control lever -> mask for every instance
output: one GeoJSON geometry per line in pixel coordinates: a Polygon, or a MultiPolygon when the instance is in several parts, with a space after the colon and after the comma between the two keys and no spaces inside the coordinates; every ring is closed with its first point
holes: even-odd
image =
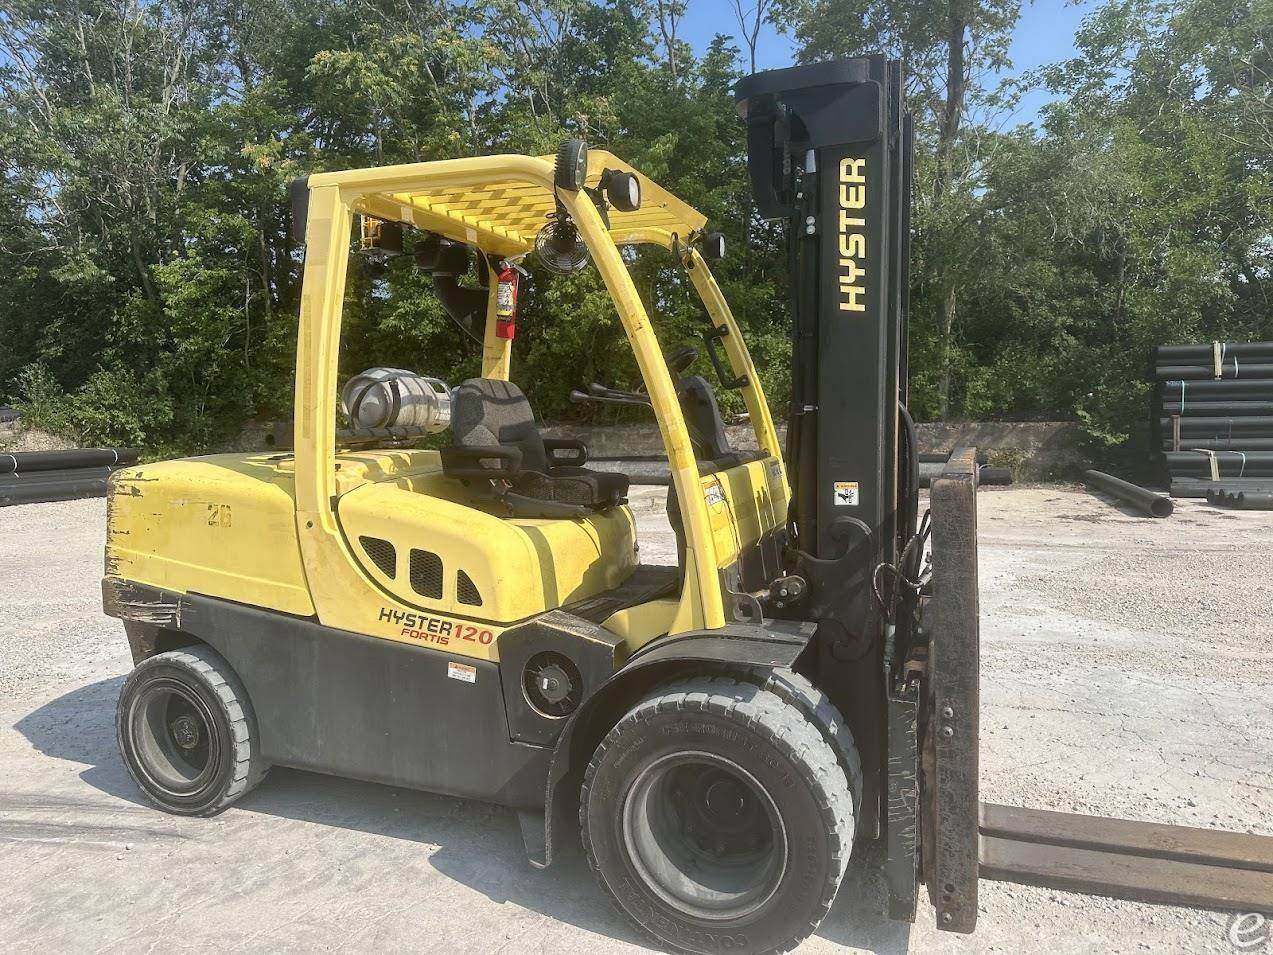
{"type": "Polygon", "coordinates": [[[649,399],[647,395],[641,392],[633,392],[610,388],[594,382],[587,386],[589,394],[599,397],[617,398],[644,402],[648,403],[649,399]]]}
{"type": "Polygon", "coordinates": [[[572,403],[591,403],[607,405],[628,406],[646,408],[650,408],[650,402],[648,398],[635,396],[628,396],[621,393],[617,396],[590,394],[582,392],[576,389],[570,392],[569,398],[572,403]]]}

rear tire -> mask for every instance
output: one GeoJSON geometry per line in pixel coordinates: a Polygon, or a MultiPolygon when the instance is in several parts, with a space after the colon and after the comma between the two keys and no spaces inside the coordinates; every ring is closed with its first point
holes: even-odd
{"type": "Polygon", "coordinates": [[[589,863],[618,907],[656,942],[679,952],[787,952],[810,934],[825,916],[839,888],[853,843],[857,795],[829,742],[798,707],[755,685],[726,678],[700,678],[661,689],[638,704],[611,730],[596,751],[585,773],[580,808],[582,836],[589,863]]]}
{"type": "Polygon", "coordinates": [[[255,717],[247,693],[227,662],[208,647],[194,646],[149,657],[135,668],[122,687],[117,709],[117,738],[125,766],[146,797],[162,809],[177,815],[215,816],[254,787],[265,775],[269,766],[261,758],[255,717]]]}

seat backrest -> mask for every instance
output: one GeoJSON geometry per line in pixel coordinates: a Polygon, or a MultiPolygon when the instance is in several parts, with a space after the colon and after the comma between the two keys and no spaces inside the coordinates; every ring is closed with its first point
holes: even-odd
{"type": "Polygon", "coordinates": [[[702,376],[691,376],[678,380],[676,387],[687,426],[696,455],[701,460],[715,461],[732,453],[725,427],[724,421],[710,384],[702,376]]]}
{"type": "Polygon", "coordinates": [[[506,445],[518,447],[522,453],[522,470],[546,472],[548,465],[547,454],[529,402],[519,388],[510,382],[494,379],[474,378],[461,382],[452,395],[452,442],[456,447],[473,448],[506,445]]]}

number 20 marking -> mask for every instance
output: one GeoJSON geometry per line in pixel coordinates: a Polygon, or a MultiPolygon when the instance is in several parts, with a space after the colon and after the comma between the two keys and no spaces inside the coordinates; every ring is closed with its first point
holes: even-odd
{"type": "Polygon", "coordinates": [[[457,624],[459,639],[469,641],[478,642],[484,645],[490,644],[493,640],[494,636],[492,632],[488,630],[481,630],[474,626],[466,624],[457,624]]]}

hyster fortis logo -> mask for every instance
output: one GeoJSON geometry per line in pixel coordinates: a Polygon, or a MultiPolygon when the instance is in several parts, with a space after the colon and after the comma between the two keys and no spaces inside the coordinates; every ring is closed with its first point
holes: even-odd
{"type": "Polygon", "coordinates": [[[863,211],[866,201],[865,159],[843,158],[839,165],[839,212],[838,216],[839,288],[839,310],[857,312],[865,312],[865,263],[867,248],[863,211]]]}

